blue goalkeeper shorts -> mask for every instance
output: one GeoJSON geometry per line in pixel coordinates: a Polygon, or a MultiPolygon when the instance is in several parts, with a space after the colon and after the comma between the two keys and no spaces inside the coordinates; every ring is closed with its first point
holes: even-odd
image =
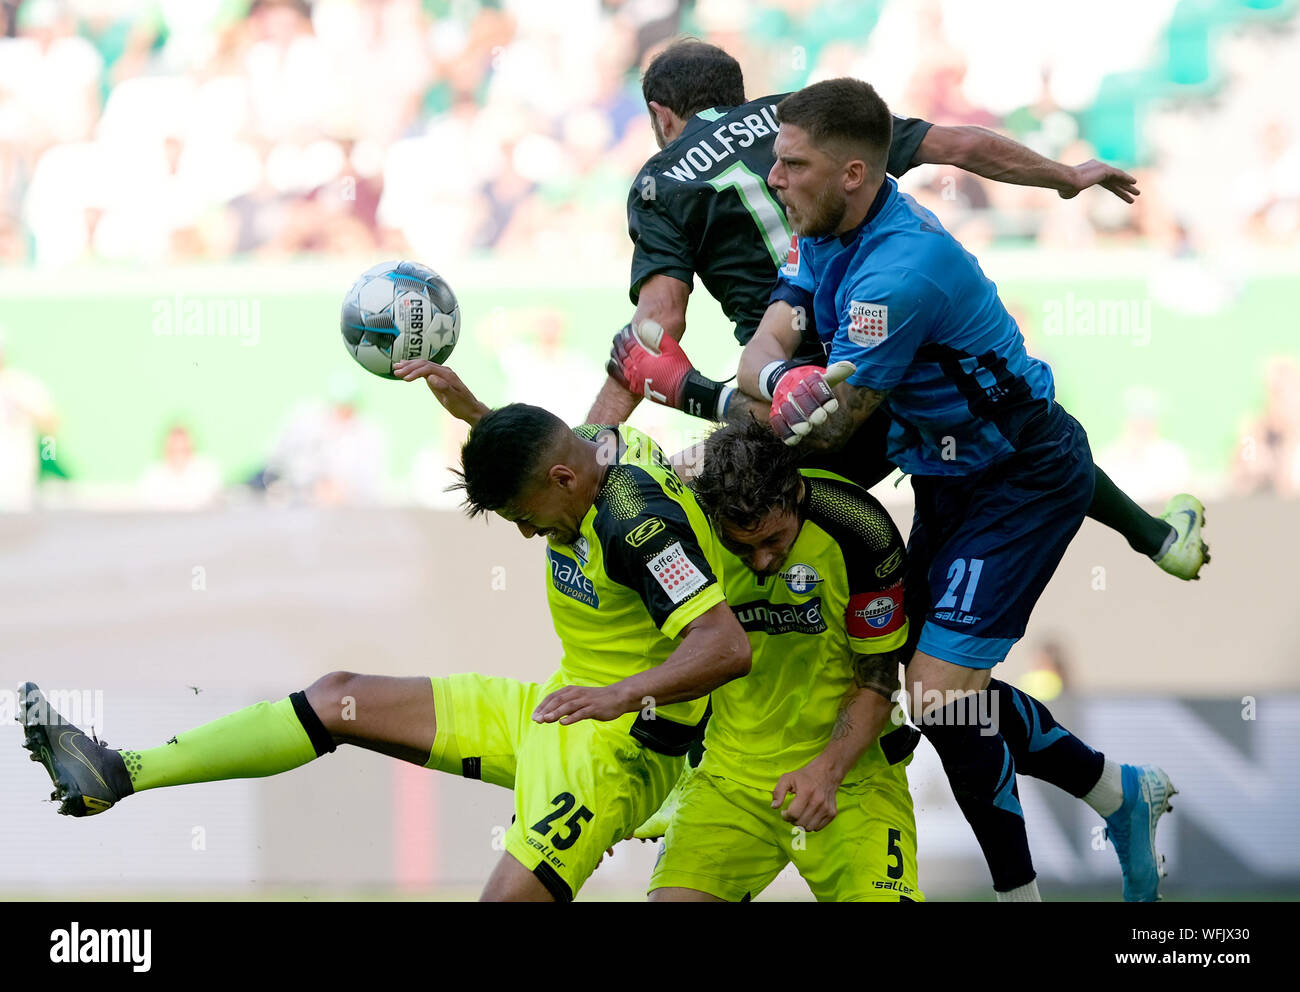
{"type": "Polygon", "coordinates": [[[1015,453],[974,475],[959,477],[914,476],[915,514],[907,551],[909,560],[907,587],[913,626],[920,629],[917,649],[942,660],[965,667],[989,669],[1005,658],[1012,645],[1024,635],[1029,615],[1090,507],[1094,485],[1094,467],[1086,433],[1080,424],[1057,404],[1024,428],[1015,453]]]}

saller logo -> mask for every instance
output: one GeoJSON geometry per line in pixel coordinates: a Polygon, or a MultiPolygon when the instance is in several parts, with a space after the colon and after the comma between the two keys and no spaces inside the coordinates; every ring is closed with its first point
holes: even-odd
{"type": "Polygon", "coordinates": [[[664,522],[659,518],[653,517],[644,521],[627,534],[625,539],[627,543],[633,547],[641,547],[651,538],[666,529],[664,522]]]}

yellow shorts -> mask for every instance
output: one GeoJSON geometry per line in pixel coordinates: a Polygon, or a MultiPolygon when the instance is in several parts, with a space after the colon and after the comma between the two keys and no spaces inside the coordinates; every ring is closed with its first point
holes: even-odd
{"type": "Polygon", "coordinates": [[[660,806],[679,776],[685,758],[664,755],[638,744],[628,733],[631,718],[605,723],[587,719],[570,725],[534,723],[530,715],[545,696],[564,684],[556,674],[544,685],[469,673],[432,679],[438,730],[428,767],[514,789],[516,818],[505,835],[505,850],[535,874],[558,901],[570,901],[598,865],[606,849],[625,838],[660,806]]]}
{"type": "Polygon", "coordinates": [[[682,779],[677,806],[661,847],[649,888],[680,887],[702,891],[728,901],[743,901],[754,898],[792,861],[818,901],[924,901],[917,879],[915,819],[902,763],[863,782],[841,787],[837,793],[837,815],[825,829],[809,833],[782,819],[780,810],[771,809],[772,792],[695,769],[682,779]]]}

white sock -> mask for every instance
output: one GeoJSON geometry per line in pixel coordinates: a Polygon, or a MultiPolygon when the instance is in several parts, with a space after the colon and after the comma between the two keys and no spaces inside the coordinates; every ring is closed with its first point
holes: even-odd
{"type": "Polygon", "coordinates": [[[1104,818],[1110,816],[1119,809],[1123,801],[1121,765],[1106,757],[1101,776],[1095,786],[1083,797],[1083,801],[1104,818]]]}
{"type": "Polygon", "coordinates": [[[998,902],[1042,902],[1035,879],[1027,884],[1005,892],[994,891],[998,902]]]}

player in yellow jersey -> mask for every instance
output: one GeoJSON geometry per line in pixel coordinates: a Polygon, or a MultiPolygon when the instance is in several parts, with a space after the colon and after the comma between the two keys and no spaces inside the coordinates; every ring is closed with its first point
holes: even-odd
{"type": "Polygon", "coordinates": [[[680,775],[686,751],[699,738],[710,691],[749,671],[750,653],[743,630],[725,603],[717,576],[720,553],[706,519],[657,446],[632,428],[571,428],[543,409],[517,404],[489,412],[448,371],[420,362],[411,378],[425,377],[444,406],[474,424],[462,451],[463,486],[470,515],[493,512],[516,524],[524,537],[546,536],[549,608],[564,651],[557,671],[542,684],[471,674],[437,678],[397,678],[336,672],[275,703],[262,702],[180,735],[160,747],[139,751],[112,751],[61,720],[32,683],[23,686],[20,716],[28,748],[50,773],[63,813],[81,816],[102,812],[129,795],[156,787],[282,773],[350,743],[431,768],[514,788],[516,817],[505,838],[505,853],[487,883],[484,900],[567,901],[578,891],[610,845],[628,835],[660,805],[680,775]]]}
{"type": "Polygon", "coordinates": [[[917,737],[893,702],[908,635],[903,598],[904,542],[890,518],[865,490],[829,472],[797,468],[796,457],[765,425],[734,423],[718,430],[706,442],[702,472],[692,485],[729,556],[723,567],[726,599],[750,638],[753,658],[751,674],[714,691],[702,763],[683,778],[650,887],[652,901],[745,901],[758,895],[791,860],[820,901],[915,901],[923,898],[917,882],[915,821],[904,768],[917,737]]]}

